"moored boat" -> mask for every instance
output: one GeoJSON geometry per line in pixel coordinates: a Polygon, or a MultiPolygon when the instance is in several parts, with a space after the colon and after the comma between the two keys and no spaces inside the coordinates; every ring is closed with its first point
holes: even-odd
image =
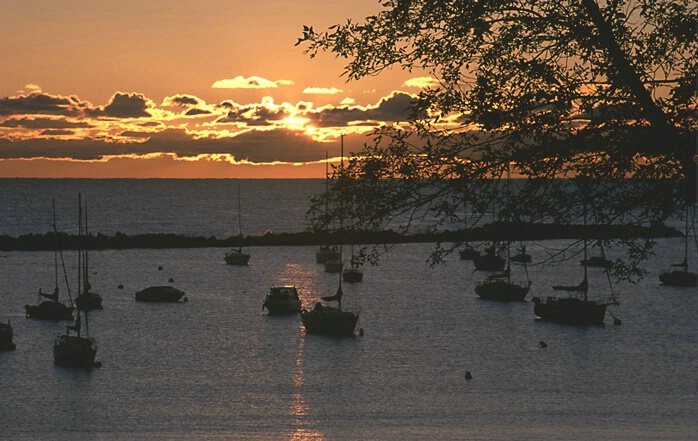
{"type": "Polygon", "coordinates": [[[263,309],[267,309],[270,315],[285,315],[297,313],[301,310],[301,301],[299,297],[297,289],[293,286],[281,286],[279,287],[272,287],[269,292],[265,297],[263,304],[263,309]]]}
{"type": "MultiPolygon", "coordinates": [[[[171,286],[151,286],[135,293],[135,301],[156,302],[179,302],[185,294],[184,292],[171,286]]],[[[186,297],[184,297],[185,301],[186,297]]]]}
{"type": "Polygon", "coordinates": [[[16,345],[13,341],[13,329],[11,325],[8,320],[8,323],[0,322],[0,351],[8,350],[12,350],[16,349],[16,345]]]}

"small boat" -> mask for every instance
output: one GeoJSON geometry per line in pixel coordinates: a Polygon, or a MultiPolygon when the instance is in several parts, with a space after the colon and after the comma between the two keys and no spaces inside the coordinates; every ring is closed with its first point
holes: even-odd
{"type": "Polygon", "coordinates": [[[485,271],[503,271],[505,267],[506,263],[506,259],[496,254],[495,245],[493,245],[487,249],[485,254],[478,257],[473,260],[474,266],[476,270],[485,271]]]}
{"type": "Polygon", "coordinates": [[[687,205],[686,210],[684,240],[684,258],[682,262],[677,264],[671,264],[671,269],[659,275],[659,277],[661,284],[669,286],[684,287],[694,287],[698,286],[698,274],[689,271],[688,258],[688,233],[689,229],[688,224],[689,214],[687,205]]]}
{"type": "Polygon", "coordinates": [[[592,267],[610,268],[613,266],[613,262],[611,260],[607,259],[603,256],[592,256],[588,258],[580,260],[580,263],[585,266],[592,267]]]}
{"type": "MultiPolygon", "coordinates": [[[[587,266],[584,266],[584,276],[582,281],[579,285],[569,286],[557,285],[553,286],[553,290],[570,292],[575,294],[568,297],[559,297],[549,296],[545,298],[534,297],[532,300],[534,304],[534,314],[542,320],[557,323],[576,325],[603,325],[607,308],[611,305],[619,305],[615,299],[590,299],[588,295],[588,289],[587,266]]],[[[584,259],[587,259],[587,244],[585,239],[584,244],[584,259]]],[[[586,226],[586,216],[584,225],[586,226]]]]}
{"type": "MultiPolygon", "coordinates": [[[[101,295],[92,291],[91,285],[89,281],[89,257],[87,247],[82,251],[84,254],[83,261],[84,259],[84,291],[78,294],[75,301],[76,307],[80,310],[84,310],[103,309],[101,295]]],[[[87,216],[87,204],[85,204],[85,235],[89,235],[87,225],[88,221],[87,216]]]]}
{"type": "Polygon", "coordinates": [[[279,287],[272,287],[269,292],[265,297],[263,304],[263,309],[266,308],[270,315],[285,315],[297,313],[301,310],[301,302],[297,290],[294,286],[283,286],[279,287]]]}
{"type": "Polygon", "coordinates": [[[77,368],[91,368],[96,366],[95,360],[97,351],[97,347],[94,338],[81,336],[81,327],[80,310],[78,314],[75,324],[71,326],[67,326],[66,333],[57,337],[54,343],[54,363],[59,366],[77,368]],[[70,335],[70,331],[74,331],[76,335],[70,335]]]}
{"type": "Polygon", "coordinates": [[[331,260],[339,260],[339,252],[336,247],[327,245],[322,245],[316,252],[316,263],[324,264],[331,260]]]}
{"type": "Polygon", "coordinates": [[[68,287],[68,292],[71,299],[71,305],[67,305],[59,301],[59,291],[58,282],[59,276],[58,259],[60,254],[61,262],[63,262],[63,257],[57,242],[57,233],[55,210],[55,201],[53,204],[53,224],[54,236],[56,240],[54,244],[54,263],[55,285],[54,291],[51,294],[42,292],[41,287],[38,292],[40,302],[36,305],[25,305],[26,318],[30,318],[44,320],[74,320],[73,313],[75,308],[72,305],[72,298],[68,287]]]}
{"type": "Polygon", "coordinates": [[[184,292],[171,286],[151,286],[135,293],[135,301],[158,302],[179,302],[185,294],[184,292]]]}
{"type": "Polygon", "coordinates": [[[532,259],[531,255],[526,252],[526,247],[524,243],[520,248],[517,249],[518,252],[519,253],[510,258],[510,261],[520,263],[531,263],[532,259]]]}
{"type": "Polygon", "coordinates": [[[16,349],[16,345],[13,341],[13,329],[9,321],[6,323],[0,322],[0,351],[11,350],[16,349]]]}
{"type": "Polygon", "coordinates": [[[328,273],[341,273],[343,269],[343,262],[339,259],[333,259],[326,261],[324,264],[324,271],[328,273]]]}
{"type": "Polygon", "coordinates": [[[486,300],[505,301],[524,301],[530,289],[532,283],[529,279],[526,284],[512,282],[510,275],[510,267],[506,268],[505,272],[489,276],[475,287],[476,294],[481,298],[486,300]]]}
{"type": "Polygon", "coordinates": [[[342,273],[342,277],[344,282],[353,283],[363,282],[363,272],[357,268],[353,267],[345,269],[342,273]]]}
{"type": "Polygon", "coordinates": [[[476,249],[466,245],[463,249],[459,250],[459,255],[461,260],[472,260],[476,259],[480,256],[480,252],[476,249]]]}
{"type": "MultiPolygon", "coordinates": [[[[53,351],[55,364],[60,366],[74,368],[91,368],[99,365],[99,363],[95,363],[95,359],[97,351],[97,347],[94,339],[89,337],[88,316],[87,310],[82,311],[85,317],[85,331],[86,337],[81,335],[82,326],[81,319],[81,313],[78,309],[75,324],[66,326],[66,333],[58,336],[54,342],[53,351]],[[75,332],[75,335],[71,335],[71,331],[75,332]]],[[[88,289],[88,286],[83,284],[87,282],[87,258],[84,250],[79,250],[78,255],[78,294],[88,289]]],[[[79,199],[79,235],[83,236],[82,223],[82,199],[80,194],[79,199]]]]}
{"type": "Polygon", "coordinates": [[[321,298],[326,302],[333,301],[338,301],[338,307],[331,306],[320,302],[316,303],[313,309],[310,310],[302,309],[300,313],[302,323],[307,333],[328,336],[353,336],[359,317],[359,312],[343,310],[341,306],[341,300],[343,295],[340,277],[340,285],[335,295],[321,298]]]}
{"type": "Polygon", "coordinates": [[[242,252],[242,242],[243,238],[241,224],[241,216],[240,187],[239,182],[237,187],[238,197],[238,236],[240,240],[240,247],[231,249],[227,252],[224,257],[225,263],[231,265],[244,266],[248,265],[251,256],[249,254],[242,252]]]}

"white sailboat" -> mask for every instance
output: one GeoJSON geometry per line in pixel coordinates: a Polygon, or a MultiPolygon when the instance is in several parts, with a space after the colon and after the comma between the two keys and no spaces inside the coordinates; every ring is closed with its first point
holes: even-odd
{"type": "Polygon", "coordinates": [[[224,259],[227,264],[233,265],[244,266],[248,265],[250,258],[250,254],[244,253],[242,249],[242,242],[243,238],[242,233],[241,215],[240,186],[238,181],[237,191],[238,195],[238,234],[240,241],[239,247],[230,249],[225,255],[224,259]]]}

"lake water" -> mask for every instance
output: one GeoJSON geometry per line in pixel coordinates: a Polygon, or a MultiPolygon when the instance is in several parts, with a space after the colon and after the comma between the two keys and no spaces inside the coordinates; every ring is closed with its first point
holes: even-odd
{"type": "MultiPolygon", "coordinates": [[[[535,321],[532,302],[505,304],[479,300],[472,289],[484,274],[472,271],[472,263],[451,258],[445,265],[430,269],[426,261],[431,244],[408,244],[394,247],[378,267],[366,267],[363,284],[344,284],[345,306],[361,308],[362,337],[339,339],[305,335],[299,317],[267,317],[261,310],[262,299],[271,285],[292,284],[298,287],[306,307],[337,289],[337,278],[315,263],[313,247],[254,247],[249,267],[225,266],[222,249],[109,250],[90,253],[92,286],[104,296],[104,310],[89,313],[89,328],[99,345],[97,358],[103,366],[89,371],[65,369],[52,365],[52,341],[67,325],[24,318],[24,305],[36,302],[38,288],[48,291],[54,287],[53,252],[0,252],[0,317],[14,325],[16,351],[0,353],[1,390],[0,439],[17,440],[558,440],[692,440],[698,430],[698,339],[696,290],[660,286],[658,276],[681,253],[681,239],[662,239],[647,266],[650,275],[635,285],[610,285],[601,270],[590,268],[590,291],[615,294],[621,303],[609,311],[623,322],[615,326],[609,313],[604,327],[573,327],[535,321]],[[134,301],[135,290],[169,282],[187,293],[187,304],[149,304],[134,301]]],[[[177,181],[3,180],[0,235],[50,231],[52,198],[56,199],[60,229],[70,232],[77,207],[77,191],[84,193],[90,206],[90,230],[107,234],[161,232],[225,236],[235,234],[237,206],[235,181],[177,181]]],[[[303,230],[308,195],[323,189],[322,181],[242,181],[244,233],[303,230]]],[[[577,257],[553,266],[530,266],[531,296],[551,294],[551,284],[577,284],[582,276],[577,257]]],[[[527,244],[535,263],[567,244],[561,240],[527,244]]],[[[69,276],[73,281],[77,259],[73,252],[65,252],[69,276]]]]}

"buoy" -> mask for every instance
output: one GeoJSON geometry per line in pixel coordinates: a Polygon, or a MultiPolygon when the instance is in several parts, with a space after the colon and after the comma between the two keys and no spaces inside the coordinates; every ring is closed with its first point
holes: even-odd
{"type": "Polygon", "coordinates": [[[359,336],[364,336],[364,332],[363,328],[359,328],[359,336]]]}
{"type": "Polygon", "coordinates": [[[620,319],[616,317],[611,313],[610,315],[613,317],[613,324],[616,325],[621,325],[622,323],[620,319]]]}
{"type": "Polygon", "coordinates": [[[472,379],[473,378],[472,375],[470,371],[466,371],[465,375],[465,379],[468,380],[472,379]]]}
{"type": "Polygon", "coordinates": [[[541,341],[538,343],[538,347],[541,348],[547,348],[548,345],[543,341],[541,341]]]}
{"type": "Polygon", "coordinates": [[[158,268],[159,271],[162,271],[163,269],[162,265],[161,267],[160,265],[158,268]]]}
{"type": "Polygon", "coordinates": [[[173,278],[169,278],[168,282],[171,283],[175,282],[174,281],[174,279],[173,278]]]}
{"type": "Polygon", "coordinates": [[[117,288],[119,289],[123,289],[124,288],[123,284],[119,284],[117,288]]]}

